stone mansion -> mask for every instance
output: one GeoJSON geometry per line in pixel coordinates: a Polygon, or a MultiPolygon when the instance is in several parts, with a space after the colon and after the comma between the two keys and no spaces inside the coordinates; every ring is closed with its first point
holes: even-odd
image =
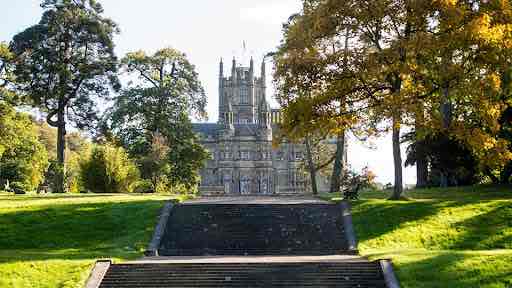
{"type": "Polygon", "coordinates": [[[201,181],[200,190],[203,195],[243,195],[302,194],[307,193],[307,178],[300,168],[304,152],[304,145],[283,142],[278,149],[273,149],[272,142],[280,117],[279,109],[272,109],[267,101],[266,89],[265,62],[262,62],[259,77],[256,73],[253,59],[251,58],[249,67],[237,66],[236,59],[232,61],[231,73],[228,77],[224,77],[224,64],[221,59],[219,73],[219,119],[217,123],[211,123],[193,124],[194,131],[199,134],[202,144],[211,152],[211,160],[207,160],[207,165],[201,172],[201,181]]]}

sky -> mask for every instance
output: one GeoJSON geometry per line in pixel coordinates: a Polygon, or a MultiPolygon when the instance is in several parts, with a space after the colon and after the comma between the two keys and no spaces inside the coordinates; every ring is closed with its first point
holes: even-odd
{"type": "MultiPolygon", "coordinates": [[[[224,59],[225,71],[230,71],[231,60],[234,56],[247,67],[250,56],[254,57],[255,63],[260,63],[263,56],[277,47],[282,37],[282,25],[292,14],[301,11],[301,0],[187,0],[183,1],[171,0],[99,0],[105,10],[105,15],[120,25],[121,34],[116,37],[116,52],[120,58],[129,51],[144,50],[150,53],[165,47],[173,47],[185,53],[190,61],[195,65],[207,93],[209,121],[216,122],[218,117],[217,109],[218,101],[218,69],[220,58],[224,59]],[[245,41],[246,50],[242,49],[245,41]]],[[[353,138],[349,139],[349,149],[348,153],[349,163],[353,169],[359,170],[366,166],[377,175],[377,181],[383,183],[393,183],[393,162],[391,140],[391,135],[387,135],[370,143],[360,143],[353,138]]],[[[8,42],[17,33],[38,22],[42,12],[39,0],[0,0],[9,4],[3,4],[0,13],[0,41],[8,42]]],[[[416,177],[414,166],[404,169],[404,184],[414,184],[416,177]]],[[[267,65],[268,95],[274,95],[271,83],[271,62],[267,65]]],[[[270,97],[271,106],[277,107],[276,102],[270,97]]]]}

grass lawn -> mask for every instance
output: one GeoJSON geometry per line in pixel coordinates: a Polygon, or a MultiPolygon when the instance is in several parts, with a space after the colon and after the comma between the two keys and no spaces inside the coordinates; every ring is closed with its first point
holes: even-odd
{"type": "Polygon", "coordinates": [[[0,193],[0,287],[83,287],[95,260],[99,258],[112,258],[116,260],[132,260],[142,256],[145,246],[149,243],[159,210],[170,196],[147,195],[76,195],[35,197],[31,196],[14,196],[0,193]]]}
{"type": "MultiPolygon", "coordinates": [[[[512,288],[512,186],[477,186],[471,187],[440,189],[422,189],[407,191],[405,196],[412,199],[408,201],[388,201],[384,199],[389,195],[383,192],[367,192],[362,194],[362,199],[353,203],[353,219],[361,254],[372,259],[385,258],[392,259],[402,287],[463,287],[512,288]]],[[[339,195],[325,194],[321,198],[339,200],[339,195]]]]}

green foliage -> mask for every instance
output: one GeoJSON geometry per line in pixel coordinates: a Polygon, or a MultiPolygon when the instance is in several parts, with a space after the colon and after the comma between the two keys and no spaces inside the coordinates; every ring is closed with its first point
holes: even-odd
{"type": "Polygon", "coordinates": [[[45,147],[45,148],[48,152],[48,155],[51,160],[56,159],[57,137],[57,129],[54,128],[49,126],[46,122],[40,122],[36,124],[38,124],[39,140],[45,147]]]}
{"type": "Polygon", "coordinates": [[[29,191],[34,191],[42,181],[45,172],[48,166],[48,155],[43,145],[39,143],[38,138],[37,127],[27,115],[17,112],[7,104],[0,102],[0,186],[2,187],[8,183],[10,187],[16,190],[29,191]]]}
{"type": "Polygon", "coordinates": [[[10,50],[7,44],[3,42],[0,42],[0,101],[9,103],[13,104],[13,103],[17,102],[16,95],[12,89],[13,76],[11,72],[11,68],[13,60],[13,55],[10,50]]]}
{"type": "MultiPolygon", "coordinates": [[[[484,172],[483,173],[489,177],[493,183],[498,184],[496,183],[507,184],[512,183],[512,159],[501,166],[490,168],[494,165],[488,165],[483,167],[484,172]]],[[[503,140],[508,141],[508,150],[512,152],[512,103],[509,103],[507,108],[503,111],[499,121],[500,125],[500,129],[498,134],[496,138],[498,140],[502,139],[503,140]]]]}
{"type": "Polygon", "coordinates": [[[64,177],[64,182],[68,192],[73,193],[77,193],[83,190],[83,186],[80,180],[80,162],[82,158],[87,157],[91,144],[89,140],[85,138],[78,132],[67,133],[66,138],[67,146],[65,152],[66,157],[65,164],[66,170],[61,166],[56,159],[57,129],[50,126],[45,122],[39,122],[38,124],[39,137],[39,141],[45,146],[50,158],[50,165],[45,176],[45,183],[51,191],[56,191],[55,183],[61,183],[60,179],[55,179],[55,177],[64,177]]]}
{"type": "Polygon", "coordinates": [[[91,154],[80,161],[80,176],[85,189],[97,193],[118,193],[133,192],[139,180],[139,172],[135,164],[130,158],[123,148],[114,146],[109,144],[97,145],[92,148],[91,154]]]}
{"type": "Polygon", "coordinates": [[[46,114],[46,120],[49,125],[58,128],[56,157],[61,169],[55,169],[54,173],[62,173],[55,177],[55,192],[66,193],[65,176],[65,167],[66,127],[70,122],[80,129],[93,127],[97,119],[97,110],[96,99],[107,98],[111,87],[117,90],[120,86],[117,76],[117,59],[114,52],[113,36],[118,32],[117,25],[109,19],[102,16],[103,8],[98,2],[86,0],[45,0],[41,6],[44,12],[38,24],[34,25],[15,35],[10,45],[10,49],[15,59],[12,70],[16,80],[16,90],[30,98],[28,102],[46,114]]]}
{"type": "Polygon", "coordinates": [[[139,159],[139,165],[143,179],[149,179],[148,181],[151,187],[144,187],[148,185],[146,184],[141,187],[146,191],[161,192],[167,188],[172,167],[168,160],[169,151],[170,149],[165,138],[161,135],[157,133],[153,133],[152,141],[149,153],[139,159]]]}
{"type": "Polygon", "coordinates": [[[115,100],[113,108],[109,111],[106,121],[108,129],[104,129],[105,138],[112,138],[110,134],[115,135],[116,140],[122,144],[133,157],[137,158],[144,178],[152,181],[154,191],[158,187],[183,185],[190,189],[198,184],[199,177],[198,172],[203,166],[208,154],[198,142],[197,136],[192,131],[190,115],[200,119],[206,117],[205,107],[206,103],[206,97],[194,67],[186,58],[184,54],[172,48],[167,48],[158,51],[151,56],[141,51],[130,53],[122,60],[123,67],[129,75],[138,77],[138,81],[130,84],[115,100]],[[160,148],[155,147],[155,141],[160,142],[160,148]]]}
{"type": "Polygon", "coordinates": [[[84,0],[70,1],[48,0],[42,4],[44,11],[39,23],[14,36],[10,46],[12,52],[17,59],[14,71],[18,89],[26,92],[30,97],[33,105],[48,113],[48,124],[58,128],[62,120],[53,118],[66,107],[67,119],[79,128],[90,127],[97,114],[93,98],[109,96],[109,86],[118,87],[117,72],[117,59],[114,53],[113,35],[119,32],[116,24],[109,19],[102,17],[103,9],[99,3],[84,0]]]}

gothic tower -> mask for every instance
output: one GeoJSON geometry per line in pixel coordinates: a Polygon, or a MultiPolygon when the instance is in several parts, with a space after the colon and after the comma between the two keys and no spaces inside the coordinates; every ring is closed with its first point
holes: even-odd
{"type": "Polygon", "coordinates": [[[219,123],[223,121],[223,116],[227,109],[229,101],[232,106],[233,120],[234,124],[255,124],[259,123],[260,104],[262,100],[266,102],[265,89],[265,64],[262,63],[261,77],[256,77],[254,61],[252,57],[248,66],[237,66],[236,58],[233,58],[230,77],[224,77],[224,66],[222,58],[219,67],[219,123]]]}

